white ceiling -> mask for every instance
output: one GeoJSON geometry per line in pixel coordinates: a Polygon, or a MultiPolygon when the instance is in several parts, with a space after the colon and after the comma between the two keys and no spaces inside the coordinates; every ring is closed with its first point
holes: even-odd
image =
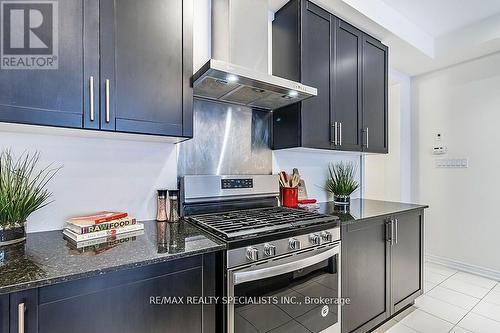
{"type": "Polygon", "coordinates": [[[435,37],[445,34],[476,22],[500,12],[500,0],[382,0],[422,29],[429,34],[435,37]]]}
{"type": "MultiPolygon", "coordinates": [[[[390,50],[390,67],[411,76],[418,75],[496,52],[500,52],[500,0],[310,0],[348,22],[369,33],[389,46],[390,50]]],[[[269,0],[269,10],[275,12],[289,0],[269,0]]]]}

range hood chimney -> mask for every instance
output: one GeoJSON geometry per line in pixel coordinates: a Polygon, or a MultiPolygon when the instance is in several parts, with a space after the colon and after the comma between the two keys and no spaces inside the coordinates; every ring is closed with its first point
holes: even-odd
{"type": "Polygon", "coordinates": [[[194,96],[216,100],[263,109],[271,110],[283,107],[317,95],[317,89],[289,80],[268,74],[268,0],[254,0],[250,1],[234,0],[212,0],[212,59],[199,69],[193,78],[194,96]]]}

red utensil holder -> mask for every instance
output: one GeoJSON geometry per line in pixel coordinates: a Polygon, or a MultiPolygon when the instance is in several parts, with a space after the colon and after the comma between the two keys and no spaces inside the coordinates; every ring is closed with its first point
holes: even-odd
{"type": "Polygon", "coordinates": [[[298,206],[298,187],[282,187],[281,190],[281,198],[282,206],[290,208],[297,208],[298,206]]]}

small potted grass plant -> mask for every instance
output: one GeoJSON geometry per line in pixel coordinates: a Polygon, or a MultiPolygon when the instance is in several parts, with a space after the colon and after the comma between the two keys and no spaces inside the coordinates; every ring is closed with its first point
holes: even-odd
{"type": "Polygon", "coordinates": [[[60,168],[54,168],[50,165],[42,168],[38,167],[40,155],[37,153],[32,154],[25,152],[16,159],[10,150],[4,150],[0,152],[0,246],[8,245],[24,241],[26,236],[25,228],[28,217],[34,212],[49,204],[49,200],[52,194],[47,189],[47,184],[53,178],[60,168]]]}
{"type": "Polygon", "coordinates": [[[335,205],[346,207],[350,205],[350,195],[359,188],[359,183],[356,181],[357,167],[353,162],[337,162],[337,163],[329,165],[329,175],[327,180],[326,189],[329,192],[333,194],[335,205]]]}

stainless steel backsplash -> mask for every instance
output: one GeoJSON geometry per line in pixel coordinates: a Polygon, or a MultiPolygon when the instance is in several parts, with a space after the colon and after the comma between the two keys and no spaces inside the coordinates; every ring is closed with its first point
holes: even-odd
{"type": "Polygon", "coordinates": [[[198,99],[194,99],[194,135],[193,139],[178,144],[178,175],[227,175],[250,174],[272,174],[272,152],[270,148],[270,129],[271,113],[253,110],[251,108],[198,99]]]}

